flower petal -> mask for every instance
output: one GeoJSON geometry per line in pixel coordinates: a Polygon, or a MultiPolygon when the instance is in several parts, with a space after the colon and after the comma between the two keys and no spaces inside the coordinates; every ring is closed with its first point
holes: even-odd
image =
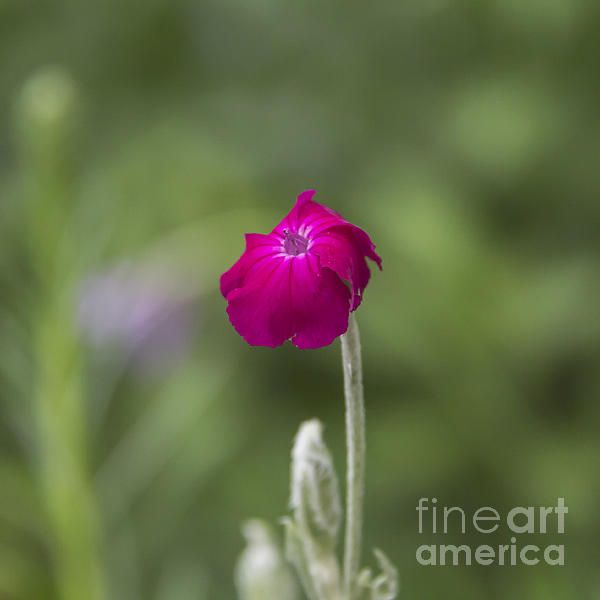
{"type": "Polygon", "coordinates": [[[289,339],[300,348],[317,348],[329,344],[347,329],[350,303],[349,290],[331,269],[321,269],[317,257],[306,254],[298,257],[277,257],[265,263],[272,263],[255,271],[248,284],[231,292],[228,296],[228,315],[235,329],[249,344],[273,347],[278,346],[289,339]]]}
{"type": "Polygon", "coordinates": [[[226,299],[231,291],[243,286],[249,272],[259,264],[267,257],[276,255],[281,252],[281,242],[273,235],[266,235],[253,233],[245,235],[246,243],[246,250],[234,265],[220,277],[220,291],[226,299]]]}
{"type": "Polygon", "coordinates": [[[300,260],[296,260],[294,275],[294,304],[296,315],[296,334],[292,339],[292,343],[302,349],[313,349],[328,345],[347,330],[351,302],[349,289],[332,270],[320,266],[318,257],[309,254],[300,260]]]}
{"type": "Polygon", "coordinates": [[[354,310],[360,305],[362,294],[370,279],[370,271],[363,255],[345,232],[339,230],[329,230],[317,238],[311,248],[311,252],[319,257],[321,265],[329,268],[333,271],[343,280],[349,283],[352,291],[352,302],[351,309],[354,310]]]}
{"type": "Polygon", "coordinates": [[[351,230],[352,234],[362,249],[363,254],[375,262],[380,270],[382,270],[382,260],[375,250],[375,246],[370,237],[364,230],[355,225],[348,223],[347,227],[351,230]]]}
{"type": "Polygon", "coordinates": [[[227,297],[228,303],[227,312],[231,322],[235,329],[249,344],[262,346],[275,347],[280,345],[294,334],[294,325],[290,294],[290,268],[292,260],[276,257],[265,262],[256,269],[252,277],[244,286],[233,290],[227,297]]]}
{"type": "Polygon", "coordinates": [[[350,283],[352,290],[352,303],[351,310],[357,309],[362,300],[362,295],[370,279],[370,271],[364,256],[374,259],[381,268],[381,259],[375,252],[374,247],[367,235],[357,227],[349,224],[335,227],[323,232],[316,237],[311,246],[310,252],[320,257],[320,264],[333,270],[342,279],[350,283]],[[356,235],[355,230],[366,235],[366,240],[356,235]]]}
{"type": "Polygon", "coordinates": [[[296,203],[290,212],[277,226],[272,232],[283,236],[287,230],[305,236],[311,235],[328,228],[347,223],[338,213],[323,205],[317,203],[312,200],[315,190],[307,190],[298,196],[296,203]]]}

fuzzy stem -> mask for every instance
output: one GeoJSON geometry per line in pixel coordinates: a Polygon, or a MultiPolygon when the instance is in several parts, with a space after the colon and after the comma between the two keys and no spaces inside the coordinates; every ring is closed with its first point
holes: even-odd
{"type": "Polygon", "coordinates": [[[341,337],[346,415],[347,454],[345,543],[344,554],[344,589],[347,600],[353,600],[355,595],[356,579],[360,564],[365,476],[365,417],[360,336],[355,317],[351,314],[347,333],[341,337]]]}

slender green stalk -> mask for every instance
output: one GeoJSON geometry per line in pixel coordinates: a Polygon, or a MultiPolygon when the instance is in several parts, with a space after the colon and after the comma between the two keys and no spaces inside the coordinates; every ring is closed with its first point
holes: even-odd
{"type": "Polygon", "coordinates": [[[345,545],[344,550],[344,589],[347,600],[351,600],[355,597],[356,579],[360,565],[365,477],[365,416],[360,336],[354,314],[351,314],[348,331],[341,337],[346,415],[347,455],[345,545]]]}
{"type": "Polygon", "coordinates": [[[59,69],[49,68],[34,75],[25,85],[17,105],[18,129],[23,175],[25,218],[30,245],[31,270],[35,277],[35,293],[32,305],[32,395],[38,434],[36,444],[41,491],[48,521],[49,547],[52,555],[58,599],[63,600],[106,600],[106,593],[101,561],[101,531],[88,460],[86,407],[83,377],[82,351],[74,319],[77,282],[81,279],[82,264],[81,245],[74,219],[76,170],[75,149],[77,90],[69,75],[59,69]]]}
{"type": "Polygon", "coordinates": [[[98,519],[87,460],[85,404],[82,387],[81,351],[72,332],[71,316],[60,301],[54,306],[48,306],[48,298],[40,309],[36,324],[35,356],[36,360],[35,389],[35,406],[39,430],[40,474],[43,494],[52,537],[51,542],[58,596],[62,600],[102,600],[106,599],[100,561],[100,536],[98,519]]]}

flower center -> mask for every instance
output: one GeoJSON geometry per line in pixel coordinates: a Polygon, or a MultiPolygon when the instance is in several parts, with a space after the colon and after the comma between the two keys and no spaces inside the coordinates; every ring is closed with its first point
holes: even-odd
{"type": "Polygon", "coordinates": [[[285,237],[283,246],[285,251],[288,255],[295,256],[306,253],[308,248],[308,240],[304,237],[296,233],[291,233],[288,231],[285,232],[285,237]]]}

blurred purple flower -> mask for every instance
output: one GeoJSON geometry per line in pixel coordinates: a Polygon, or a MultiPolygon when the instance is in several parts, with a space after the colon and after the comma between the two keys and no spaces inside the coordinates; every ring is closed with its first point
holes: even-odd
{"type": "Polygon", "coordinates": [[[144,370],[171,365],[181,358],[191,346],[197,320],[197,299],[181,276],[163,266],[122,263],[111,269],[88,276],[81,285],[78,300],[78,322],[81,332],[91,345],[99,349],[112,349],[117,348],[130,358],[135,366],[144,370]]]}

